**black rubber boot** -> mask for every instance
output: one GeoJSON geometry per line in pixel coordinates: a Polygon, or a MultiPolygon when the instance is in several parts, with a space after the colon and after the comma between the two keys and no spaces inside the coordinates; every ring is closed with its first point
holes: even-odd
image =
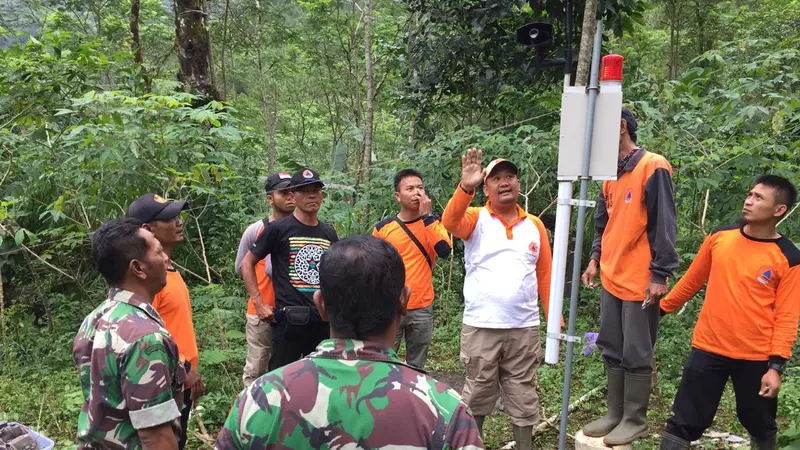
{"type": "Polygon", "coordinates": [[[690,447],[690,442],[689,442],[671,434],[665,432],[662,437],[660,446],[660,450],[688,450],[690,447]]]}
{"type": "Polygon", "coordinates": [[[776,440],[777,434],[773,434],[772,436],[762,440],[756,438],[751,435],[751,450],[775,450],[776,446],[776,440]]]}
{"type": "Polygon", "coordinates": [[[608,385],[607,392],[607,403],[608,411],[605,416],[590,423],[583,427],[583,432],[586,436],[593,437],[603,437],[612,431],[620,422],[622,418],[623,412],[625,373],[623,368],[607,366],[607,381],[608,385]]]}
{"type": "Polygon", "coordinates": [[[649,401],[651,386],[651,373],[636,373],[625,371],[623,414],[622,420],[609,434],[604,437],[604,443],[611,446],[629,444],[637,439],[648,435],[646,416],[649,401]]]}

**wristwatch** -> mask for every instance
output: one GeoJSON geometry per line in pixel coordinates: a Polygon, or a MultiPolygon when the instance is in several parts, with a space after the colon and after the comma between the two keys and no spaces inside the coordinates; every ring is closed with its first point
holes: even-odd
{"type": "Polygon", "coordinates": [[[785,363],[779,363],[770,361],[769,363],[768,361],[768,369],[772,369],[776,371],[780,375],[782,375],[784,371],[785,365],[785,363]]]}

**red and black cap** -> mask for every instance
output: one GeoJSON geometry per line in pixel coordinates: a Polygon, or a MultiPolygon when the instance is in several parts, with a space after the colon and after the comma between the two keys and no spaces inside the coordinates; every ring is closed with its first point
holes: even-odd
{"type": "Polygon", "coordinates": [[[298,171],[292,175],[291,180],[291,188],[295,189],[299,187],[313,184],[317,184],[321,187],[324,187],[324,184],[321,180],[318,173],[308,168],[305,168],[298,171]]]}
{"type": "Polygon", "coordinates": [[[268,175],[265,185],[265,189],[267,193],[273,192],[273,191],[286,189],[290,187],[291,183],[292,175],[287,172],[276,172],[268,175]]]}
{"type": "Polygon", "coordinates": [[[184,210],[188,207],[188,202],[184,201],[167,200],[158,195],[152,193],[148,193],[139,197],[130,204],[126,213],[127,217],[134,218],[146,223],[158,220],[168,220],[176,217],[184,210]]]}

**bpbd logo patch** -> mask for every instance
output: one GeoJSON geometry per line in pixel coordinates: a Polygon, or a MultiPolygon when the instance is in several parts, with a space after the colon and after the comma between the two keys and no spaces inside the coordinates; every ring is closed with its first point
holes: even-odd
{"type": "Polygon", "coordinates": [[[774,275],[772,267],[767,266],[763,266],[765,267],[760,268],[756,278],[758,282],[764,285],[769,285],[772,280],[774,275]]]}
{"type": "Polygon", "coordinates": [[[627,204],[631,202],[633,197],[633,193],[632,188],[629,188],[626,192],[624,198],[625,203],[627,204]]]}

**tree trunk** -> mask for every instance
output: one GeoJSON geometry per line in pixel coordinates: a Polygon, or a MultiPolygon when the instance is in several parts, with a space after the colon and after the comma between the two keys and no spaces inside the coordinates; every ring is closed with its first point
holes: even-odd
{"type": "Polygon", "coordinates": [[[588,82],[589,73],[591,62],[593,42],[596,29],[596,20],[597,0],[586,0],[584,11],[583,21],[581,35],[581,41],[575,83],[576,86],[586,86],[588,82]]]}
{"type": "Polygon", "coordinates": [[[365,0],[364,21],[364,37],[365,59],[366,85],[366,107],[364,129],[364,146],[362,168],[362,182],[365,183],[369,181],[373,147],[374,83],[373,59],[372,50],[373,4],[373,0],[365,0]]]}
{"type": "Polygon", "coordinates": [[[270,118],[267,125],[268,129],[268,149],[269,153],[268,160],[268,167],[270,173],[274,171],[277,157],[277,143],[276,139],[277,127],[279,117],[278,102],[278,96],[275,87],[273,85],[270,118]]]}
{"type": "Polygon", "coordinates": [[[211,35],[207,32],[208,28],[209,12],[205,9],[205,5],[204,3],[201,5],[203,13],[203,25],[206,31],[207,42],[208,50],[208,62],[211,85],[215,87],[216,92],[218,93],[218,99],[224,101],[225,97],[216,87],[218,84],[216,77],[216,74],[214,62],[214,56],[213,47],[211,41],[211,35]]]}
{"type": "Polygon", "coordinates": [[[260,45],[257,49],[257,60],[259,72],[259,83],[262,112],[264,123],[268,136],[268,173],[273,173],[277,154],[276,133],[278,116],[277,94],[273,88],[272,102],[271,106],[267,86],[265,82],[265,76],[263,66],[263,51],[260,45]]]}
{"type": "Polygon", "coordinates": [[[669,79],[675,79],[678,77],[680,70],[680,32],[681,24],[682,4],[680,0],[673,0],[669,2],[668,8],[668,12],[670,19],[670,40],[669,63],[669,79]]]}
{"type": "MultiPolygon", "coordinates": [[[[227,79],[225,55],[227,47],[228,35],[228,23],[230,4],[230,0],[226,0],[223,23],[223,39],[221,53],[221,60],[222,82],[221,93],[224,99],[227,97],[227,79]]],[[[260,21],[260,14],[259,19],[260,21]]]]}
{"type": "Polygon", "coordinates": [[[204,20],[206,14],[204,9],[203,0],[174,0],[176,33],[178,44],[178,58],[180,69],[181,80],[189,92],[206,97],[205,101],[220,99],[220,95],[213,83],[211,74],[212,70],[210,63],[211,50],[209,37],[204,20]]]}
{"type": "MultiPolygon", "coordinates": [[[[706,28],[704,6],[698,1],[694,1],[695,10],[695,14],[697,29],[698,56],[702,55],[706,50],[706,45],[705,26],[706,28]]],[[[701,63],[701,67],[706,67],[705,61],[701,63]]]]}
{"type": "Polygon", "coordinates": [[[150,91],[150,79],[143,65],[143,55],[140,38],[139,31],[140,0],[132,0],[131,5],[130,31],[131,35],[132,49],[134,53],[134,62],[139,66],[145,86],[146,91],[150,91]]]}
{"type": "Polygon", "coordinates": [[[102,14],[102,6],[103,8],[102,2],[96,1],[91,4],[92,14],[95,22],[96,28],[96,32],[98,36],[102,36],[103,31],[102,14]]]}

